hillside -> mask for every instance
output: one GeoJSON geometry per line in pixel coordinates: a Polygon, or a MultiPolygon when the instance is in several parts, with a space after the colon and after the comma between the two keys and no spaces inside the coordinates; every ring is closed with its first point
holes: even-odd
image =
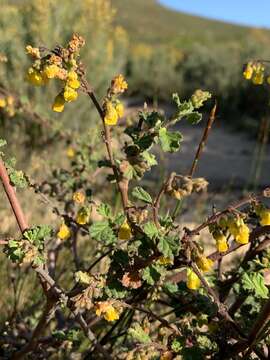
{"type": "Polygon", "coordinates": [[[195,42],[207,44],[218,42],[241,42],[251,32],[260,37],[260,39],[270,43],[270,31],[262,29],[256,29],[230,24],[189,15],[168,9],[160,4],[155,0],[111,0],[117,11],[116,22],[127,30],[130,36],[131,40],[146,42],[153,44],[168,42],[187,47],[195,42]]]}

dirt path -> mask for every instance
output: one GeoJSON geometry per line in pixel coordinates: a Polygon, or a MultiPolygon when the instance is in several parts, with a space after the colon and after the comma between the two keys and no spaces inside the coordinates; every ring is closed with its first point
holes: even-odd
{"type": "MultiPolygon", "coordinates": [[[[245,133],[233,132],[227,127],[221,125],[226,119],[218,119],[216,124],[214,124],[206,147],[198,165],[196,175],[205,177],[214,188],[225,188],[229,187],[236,188],[243,188],[249,183],[255,181],[258,187],[270,186],[270,145],[267,145],[264,150],[264,155],[259,160],[255,153],[258,152],[258,146],[256,140],[251,138],[245,133]],[[258,178],[255,180],[256,166],[258,170],[257,173],[258,178]]],[[[188,125],[184,120],[179,125],[179,129],[182,133],[184,137],[181,150],[178,153],[165,155],[164,164],[165,168],[171,171],[175,171],[182,174],[187,172],[191,164],[203,131],[203,126],[194,126],[188,125]]],[[[130,104],[129,107],[129,113],[134,114],[141,108],[137,105],[130,104]]],[[[170,112],[170,108],[166,106],[166,112],[170,112]]]]}

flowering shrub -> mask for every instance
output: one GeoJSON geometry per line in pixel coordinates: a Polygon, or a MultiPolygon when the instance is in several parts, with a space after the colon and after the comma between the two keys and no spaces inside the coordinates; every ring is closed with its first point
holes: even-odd
{"type": "MultiPolygon", "coordinates": [[[[86,95],[96,108],[103,128],[101,136],[96,137],[96,147],[103,145],[106,154],[105,158],[89,146],[89,137],[93,137],[93,132],[79,139],[67,139],[67,156],[70,162],[69,171],[62,168],[51,171],[53,175],[40,184],[36,183],[25,173],[16,169],[14,161],[1,151],[0,176],[8,199],[21,232],[21,236],[1,241],[6,255],[19,269],[36,272],[44,296],[33,302],[33,309],[43,309],[34,325],[23,313],[14,313],[2,327],[2,357],[15,359],[36,358],[155,359],[229,359],[258,357],[267,359],[269,342],[268,325],[270,306],[266,277],[269,266],[269,245],[270,213],[267,203],[270,193],[269,188],[257,195],[250,195],[220,211],[215,211],[200,225],[194,229],[182,228],[178,221],[181,204],[190,196],[206,190],[208,184],[205,179],[193,176],[215,118],[216,108],[214,104],[189,174],[170,173],[159,189],[147,189],[143,181],[144,174],[159,164],[154,150],[158,146],[162,152],[174,153],[180,150],[183,135],[174,126],[180,121],[186,121],[193,126],[203,120],[199,110],[212,97],[208,91],[196,90],[190,99],[183,101],[174,93],[175,113],[168,118],[156,110],[150,111],[146,108],[129,124],[118,120],[124,115],[124,107],[119,98],[127,90],[128,84],[121,74],[113,78],[101,104],[87,79],[88,74],[79,56],[85,41],[80,35],[74,35],[66,47],[58,46],[50,50],[26,46],[32,62],[27,72],[27,80],[35,86],[46,85],[52,80],[60,83],[60,92],[56,94],[52,109],[58,112],[69,111],[67,104],[86,95]],[[29,226],[15,190],[29,186],[46,202],[46,210],[51,208],[59,219],[59,226],[36,225],[29,226]],[[223,258],[241,247],[245,253],[230,270],[222,267],[223,258]],[[198,240],[205,229],[209,231],[217,250],[208,255],[198,240]],[[121,131],[118,148],[112,145],[116,132],[121,131]],[[62,253],[65,265],[60,272],[58,259],[62,253]],[[80,252],[78,242],[84,242],[80,252]],[[113,186],[112,196],[107,190],[113,186]],[[98,180],[106,176],[106,182],[98,180]]],[[[0,146],[5,150],[6,142],[1,139],[0,146]]]]}

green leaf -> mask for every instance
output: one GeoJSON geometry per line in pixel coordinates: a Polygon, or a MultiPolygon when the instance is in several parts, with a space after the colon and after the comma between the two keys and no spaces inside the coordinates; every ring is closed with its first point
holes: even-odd
{"type": "Polygon", "coordinates": [[[145,191],[142,187],[135,187],[132,192],[132,196],[137,199],[142,201],[146,203],[152,204],[152,199],[149,193],[145,191]]]}
{"type": "Polygon", "coordinates": [[[30,242],[34,244],[39,247],[42,246],[43,246],[45,239],[47,239],[52,234],[52,230],[50,226],[46,225],[39,225],[41,226],[36,226],[31,228],[24,231],[23,236],[26,239],[30,242]]]}
{"type": "Polygon", "coordinates": [[[250,291],[254,292],[256,296],[260,298],[267,299],[268,297],[268,293],[269,293],[268,289],[265,285],[264,280],[264,276],[260,273],[253,273],[249,274],[245,272],[242,276],[241,281],[242,284],[244,289],[250,291]]]}
{"type": "Polygon", "coordinates": [[[164,127],[159,130],[159,140],[161,147],[164,152],[170,152],[172,153],[178,151],[180,147],[180,144],[182,140],[182,134],[179,132],[168,132],[166,128],[165,129],[164,127]]]}
{"type": "Polygon", "coordinates": [[[142,277],[147,283],[148,284],[152,286],[159,280],[162,274],[162,272],[165,269],[158,265],[150,265],[143,270],[142,277]]]}
{"type": "Polygon", "coordinates": [[[196,112],[190,113],[192,114],[187,115],[187,121],[193,125],[198,124],[202,119],[202,115],[198,112],[194,111],[196,112]]]}
{"type": "Polygon", "coordinates": [[[178,116],[183,117],[188,115],[193,112],[194,108],[191,101],[184,101],[183,104],[182,102],[178,108],[178,116]]]}
{"type": "Polygon", "coordinates": [[[147,236],[152,239],[156,237],[158,237],[159,233],[159,232],[156,226],[153,222],[149,222],[144,225],[144,231],[147,236]]]}
{"type": "Polygon", "coordinates": [[[97,211],[98,213],[106,218],[111,218],[112,216],[112,211],[111,207],[108,204],[102,203],[98,206],[97,211]]]}
{"type": "Polygon", "coordinates": [[[119,281],[115,280],[111,281],[110,282],[104,289],[106,295],[110,298],[118,299],[122,299],[126,297],[128,294],[128,290],[122,286],[122,285],[119,281]]]}
{"type": "Polygon", "coordinates": [[[164,120],[164,118],[161,114],[156,111],[151,111],[153,112],[142,112],[140,113],[140,117],[143,118],[144,122],[146,123],[149,128],[153,128],[157,126],[163,122],[164,120]]]}
{"type": "Polygon", "coordinates": [[[157,164],[157,162],[154,154],[149,153],[148,151],[145,151],[141,154],[143,158],[147,163],[147,165],[151,167],[152,166],[158,165],[157,164]]]}
{"type": "Polygon", "coordinates": [[[163,237],[159,239],[158,245],[158,249],[165,257],[172,258],[173,256],[173,254],[169,243],[165,237],[163,237]]]}
{"type": "Polygon", "coordinates": [[[107,221],[100,221],[102,222],[97,222],[90,226],[89,231],[92,238],[98,241],[103,242],[107,245],[115,243],[117,240],[117,239],[111,227],[110,228],[110,223],[107,221]]]}
{"type": "Polygon", "coordinates": [[[203,106],[204,102],[211,98],[211,93],[210,93],[207,91],[203,91],[199,89],[194,92],[195,93],[191,96],[191,100],[193,105],[195,109],[197,109],[203,106]]]}
{"type": "Polygon", "coordinates": [[[177,236],[165,236],[167,237],[162,237],[159,239],[158,248],[161,253],[166,257],[171,258],[173,258],[173,256],[178,254],[180,248],[180,244],[179,239],[177,236]]]}
{"type": "Polygon", "coordinates": [[[164,285],[164,287],[165,291],[166,291],[172,294],[176,294],[179,291],[178,286],[177,284],[169,282],[166,282],[164,285]]]}
{"type": "Polygon", "coordinates": [[[27,187],[28,183],[26,178],[23,172],[24,171],[18,171],[12,168],[8,168],[8,172],[10,181],[13,186],[17,187],[22,189],[27,187]]]}
{"type": "Polygon", "coordinates": [[[152,342],[150,336],[146,333],[145,332],[141,326],[137,323],[136,322],[133,326],[133,328],[130,328],[128,331],[129,335],[136,341],[143,344],[148,344],[152,342]]]}
{"type": "Polygon", "coordinates": [[[136,178],[136,172],[134,168],[131,164],[128,164],[128,165],[125,170],[124,173],[124,177],[130,180],[132,180],[135,176],[136,178]]]}
{"type": "Polygon", "coordinates": [[[87,272],[79,271],[78,270],[75,274],[75,281],[81,284],[85,285],[89,285],[91,282],[91,278],[87,272]]]}
{"type": "Polygon", "coordinates": [[[148,149],[152,146],[154,139],[153,135],[144,134],[140,139],[139,139],[135,141],[135,144],[143,151],[148,149]]]}
{"type": "Polygon", "coordinates": [[[2,147],[6,145],[7,144],[6,140],[0,138],[0,147],[2,147]]]}

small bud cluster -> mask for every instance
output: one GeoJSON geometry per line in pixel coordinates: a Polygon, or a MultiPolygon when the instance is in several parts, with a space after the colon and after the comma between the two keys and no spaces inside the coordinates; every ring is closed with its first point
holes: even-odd
{"type": "Polygon", "coordinates": [[[208,184],[208,182],[203,178],[192,178],[188,176],[182,176],[179,175],[175,176],[172,182],[167,184],[166,193],[179,200],[192,194],[193,193],[197,193],[202,191],[207,188],[208,184]]]}
{"type": "Polygon", "coordinates": [[[113,78],[112,82],[111,80],[111,85],[107,92],[107,95],[104,101],[103,105],[104,115],[104,120],[105,124],[110,126],[118,124],[117,123],[119,118],[123,117],[124,113],[124,107],[122,103],[117,99],[117,97],[126,91],[128,87],[128,85],[123,76],[123,75],[120,74],[113,78]]]}
{"type": "Polygon", "coordinates": [[[81,36],[74,34],[72,38],[69,42],[67,48],[58,47],[43,56],[44,49],[38,48],[34,48],[30,45],[26,46],[26,51],[34,61],[31,67],[28,69],[26,78],[32,85],[39,86],[46,85],[51,79],[57,79],[64,83],[61,91],[55,98],[52,108],[54,112],[62,112],[66,103],[72,102],[76,100],[78,96],[78,92],[77,92],[81,85],[80,78],[79,65],[77,60],[81,49],[84,45],[85,41],[81,36]]]}
{"type": "Polygon", "coordinates": [[[247,80],[251,80],[254,85],[261,85],[264,83],[265,77],[266,79],[267,83],[270,84],[270,76],[265,76],[265,69],[264,65],[260,62],[259,61],[253,62],[249,61],[245,66],[243,73],[244,78],[247,80]]]}
{"type": "Polygon", "coordinates": [[[0,92],[0,112],[1,110],[4,111],[6,115],[7,114],[8,117],[13,117],[15,114],[15,98],[11,95],[1,94],[0,92]]]}

